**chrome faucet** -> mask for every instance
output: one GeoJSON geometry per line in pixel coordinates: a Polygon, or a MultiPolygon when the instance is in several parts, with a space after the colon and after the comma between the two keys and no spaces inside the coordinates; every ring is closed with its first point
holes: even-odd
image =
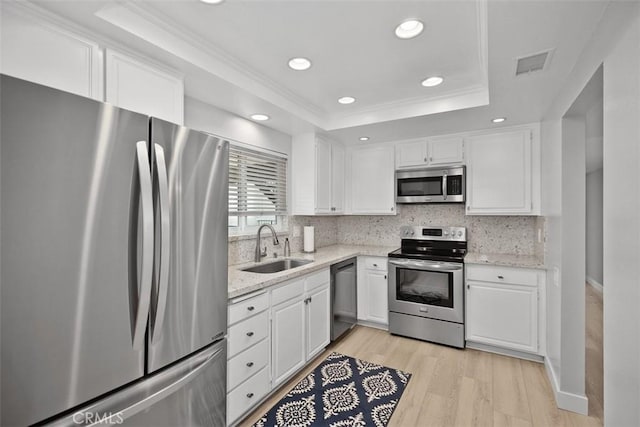
{"type": "Polygon", "coordinates": [[[279,241],[278,241],[275,229],[270,225],[264,224],[259,227],[257,232],[256,245],[254,262],[260,262],[261,258],[267,256],[267,250],[266,245],[263,251],[260,247],[261,245],[261,232],[264,227],[267,227],[271,231],[273,239],[273,245],[279,245],[279,241]]]}

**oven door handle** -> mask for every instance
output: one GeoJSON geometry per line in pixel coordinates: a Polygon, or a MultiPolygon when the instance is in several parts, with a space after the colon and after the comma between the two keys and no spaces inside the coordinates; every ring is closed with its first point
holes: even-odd
{"type": "Polygon", "coordinates": [[[415,267],[423,270],[442,271],[457,271],[462,269],[461,265],[450,263],[436,263],[425,261],[416,261],[412,260],[402,261],[390,260],[389,263],[395,265],[403,267],[415,267]]]}

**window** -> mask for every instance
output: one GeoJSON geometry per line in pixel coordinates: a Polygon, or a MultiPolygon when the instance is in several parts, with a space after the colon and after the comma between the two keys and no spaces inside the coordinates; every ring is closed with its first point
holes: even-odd
{"type": "Polygon", "coordinates": [[[255,231],[260,225],[268,224],[279,230],[286,229],[287,199],[287,158],[281,155],[264,152],[233,144],[230,148],[229,161],[229,231],[233,234],[255,231]]]}

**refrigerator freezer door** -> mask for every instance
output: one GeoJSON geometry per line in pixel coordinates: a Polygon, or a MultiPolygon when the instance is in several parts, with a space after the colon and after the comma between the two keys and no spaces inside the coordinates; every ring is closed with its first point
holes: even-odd
{"type": "MultiPolygon", "coordinates": [[[[133,343],[136,316],[140,302],[138,287],[143,244],[140,202],[141,176],[151,186],[149,165],[137,158],[136,143],[148,137],[148,117],[115,108],[109,105],[1,75],[1,222],[2,236],[1,269],[2,425],[28,425],[45,419],[139,378],[144,374],[144,339],[140,350],[134,350],[133,343]],[[138,171],[139,160],[147,170],[138,171]]],[[[152,196],[146,193],[147,207],[152,207],[152,196]]],[[[148,225],[152,213],[146,211],[148,225]]]]}
{"type": "Polygon", "coordinates": [[[119,425],[144,427],[170,427],[183,426],[198,427],[225,426],[226,413],[226,340],[222,340],[174,365],[89,406],[78,409],[64,417],[53,422],[49,427],[101,425],[119,425]]]}
{"type": "Polygon", "coordinates": [[[156,252],[154,283],[151,305],[148,363],[148,372],[153,372],[219,339],[226,333],[228,292],[227,287],[228,161],[228,142],[221,139],[153,118],[151,122],[151,142],[162,148],[154,150],[154,185],[156,197],[156,252]],[[170,222],[169,250],[163,247],[163,221],[168,218],[170,222]],[[166,173],[168,192],[168,214],[163,206],[162,193],[164,172],[166,173]],[[168,270],[168,283],[164,286],[162,273],[168,270]],[[168,269],[163,268],[168,260],[168,269]]]}

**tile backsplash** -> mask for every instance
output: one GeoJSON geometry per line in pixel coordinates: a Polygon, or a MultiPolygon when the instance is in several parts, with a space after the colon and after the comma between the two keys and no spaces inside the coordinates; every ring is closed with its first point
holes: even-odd
{"type": "MultiPolygon", "coordinates": [[[[467,230],[468,247],[471,252],[544,256],[544,240],[538,243],[538,228],[543,239],[545,234],[545,222],[543,217],[521,216],[465,216],[464,204],[410,204],[397,206],[397,215],[389,216],[289,216],[289,232],[279,233],[281,244],[277,247],[273,247],[269,231],[263,231],[262,246],[267,246],[269,257],[276,251],[280,257],[283,252],[285,237],[289,237],[292,252],[300,252],[303,246],[302,227],[310,224],[315,227],[315,248],[338,244],[400,246],[399,228],[403,225],[424,225],[465,226],[467,230]],[[297,227],[300,233],[294,236],[297,227]]],[[[234,264],[252,261],[255,249],[255,238],[248,240],[237,240],[229,242],[229,263],[234,264]]]]}

